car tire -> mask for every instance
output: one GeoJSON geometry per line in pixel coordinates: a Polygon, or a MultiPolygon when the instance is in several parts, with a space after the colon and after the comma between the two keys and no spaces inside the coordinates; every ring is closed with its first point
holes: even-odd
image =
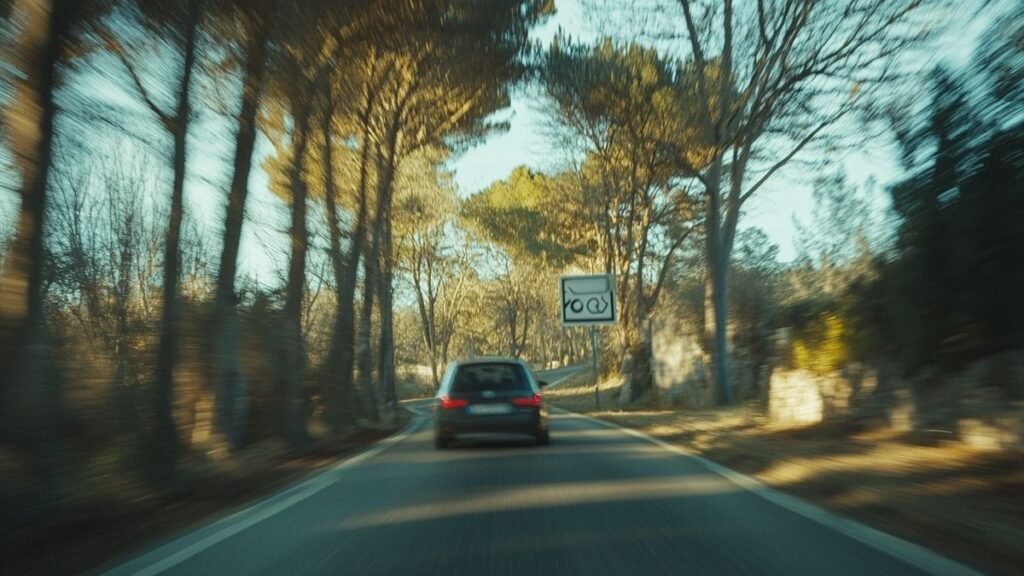
{"type": "Polygon", "coordinates": [[[436,449],[443,450],[448,448],[451,440],[447,437],[443,436],[439,434],[435,434],[434,444],[436,449]]]}
{"type": "Polygon", "coordinates": [[[544,430],[543,432],[539,433],[536,437],[536,441],[537,445],[542,446],[547,446],[550,442],[550,435],[548,430],[544,430]]]}

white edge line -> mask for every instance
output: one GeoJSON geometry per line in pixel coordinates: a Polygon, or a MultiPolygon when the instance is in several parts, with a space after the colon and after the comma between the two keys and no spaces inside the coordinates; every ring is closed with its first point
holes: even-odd
{"type": "Polygon", "coordinates": [[[679,447],[640,431],[578,413],[559,409],[565,413],[611,428],[616,429],[656,445],[674,454],[693,459],[707,469],[729,480],[738,486],[780,507],[840,533],[930,574],[946,576],[980,576],[980,572],[945,557],[924,547],[852,520],[840,516],[795,497],[779,492],[755,478],[736,471],[679,447]]]}
{"type": "Polygon", "coordinates": [[[423,417],[418,413],[403,429],[360,453],[317,473],[307,480],[283,490],[233,514],[187,533],[153,550],[101,573],[107,576],[133,575],[138,576],[155,576],[191,558],[209,548],[254,525],[267,519],[323,490],[337,481],[338,472],[348,469],[376,456],[405,439],[418,429],[423,417]]]}

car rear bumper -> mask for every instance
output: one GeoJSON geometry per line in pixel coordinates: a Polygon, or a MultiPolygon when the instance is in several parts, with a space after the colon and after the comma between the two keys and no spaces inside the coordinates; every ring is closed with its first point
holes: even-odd
{"type": "Polygon", "coordinates": [[[436,410],[436,430],[439,435],[449,437],[465,433],[517,433],[535,435],[544,431],[547,427],[546,416],[539,410],[519,410],[509,414],[493,415],[473,415],[465,414],[463,410],[436,410]]]}

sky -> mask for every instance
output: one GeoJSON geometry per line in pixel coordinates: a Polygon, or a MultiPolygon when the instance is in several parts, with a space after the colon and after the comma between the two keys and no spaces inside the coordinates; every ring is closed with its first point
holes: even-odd
{"type": "MultiPolygon", "coordinates": [[[[493,136],[452,163],[460,195],[468,196],[507,176],[516,166],[525,165],[535,170],[545,172],[557,170],[562,160],[558,150],[552,148],[544,134],[544,113],[538,108],[539,98],[528,90],[519,90],[512,98],[509,132],[493,136]]],[[[809,172],[805,164],[795,165],[776,174],[763,189],[746,204],[740,222],[740,228],[756,227],[762,229],[779,247],[779,259],[784,262],[794,260],[798,251],[793,218],[809,223],[813,205],[811,181],[816,174],[809,172]]],[[[880,220],[889,204],[885,185],[898,179],[902,174],[893,143],[884,141],[854,150],[846,151],[828,161],[833,168],[846,170],[850,182],[861,185],[873,179],[878,185],[865,191],[880,220]]],[[[596,9],[597,0],[557,0],[555,15],[533,32],[533,37],[546,45],[560,29],[575,39],[589,41],[599,39],[600,18],[587,13],[596,9]]],[[[989,20],[978,19],[968,26],[954,30],[939,39],[937,57],[956,65],[966,61],[980,32],[989,20]]],[[[974,15],[970,0],[957,5],[964,13],[974,15]]],[[[932,62],[922,61],[921,65],[930,67],[932,62]]],[[[821,158],[806,158],[813,162],[821,158]]]]}

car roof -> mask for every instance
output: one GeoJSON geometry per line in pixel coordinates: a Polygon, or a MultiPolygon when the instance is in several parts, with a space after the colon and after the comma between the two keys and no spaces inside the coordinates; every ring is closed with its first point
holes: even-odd
{"type": "MultiPolygon", "coordinates": [[[[511,356],[483,356],[479,357],[465,358],[455,360],[450,363],[450,367],[454,369],[447,374],[438,391],[438,395],[444,394],[453,381],[455,371],[459,368],[466,366],[471,366],[485,364],[506,364],[517,365],[525,368],[528,375],[533,374],[530,366],[524,361],[511,356]]],[[[533,380],[533,376],[528,376],[528,380],[533,380]]]]}
{"type": "Polygon", "coordinates": [[[469,358],[456,360],[454,363],[458,366],[463,366],[477,364],[504,363],[525,365],[524,361],[511,356],[485,356],[481,357],[469,358]]]}

